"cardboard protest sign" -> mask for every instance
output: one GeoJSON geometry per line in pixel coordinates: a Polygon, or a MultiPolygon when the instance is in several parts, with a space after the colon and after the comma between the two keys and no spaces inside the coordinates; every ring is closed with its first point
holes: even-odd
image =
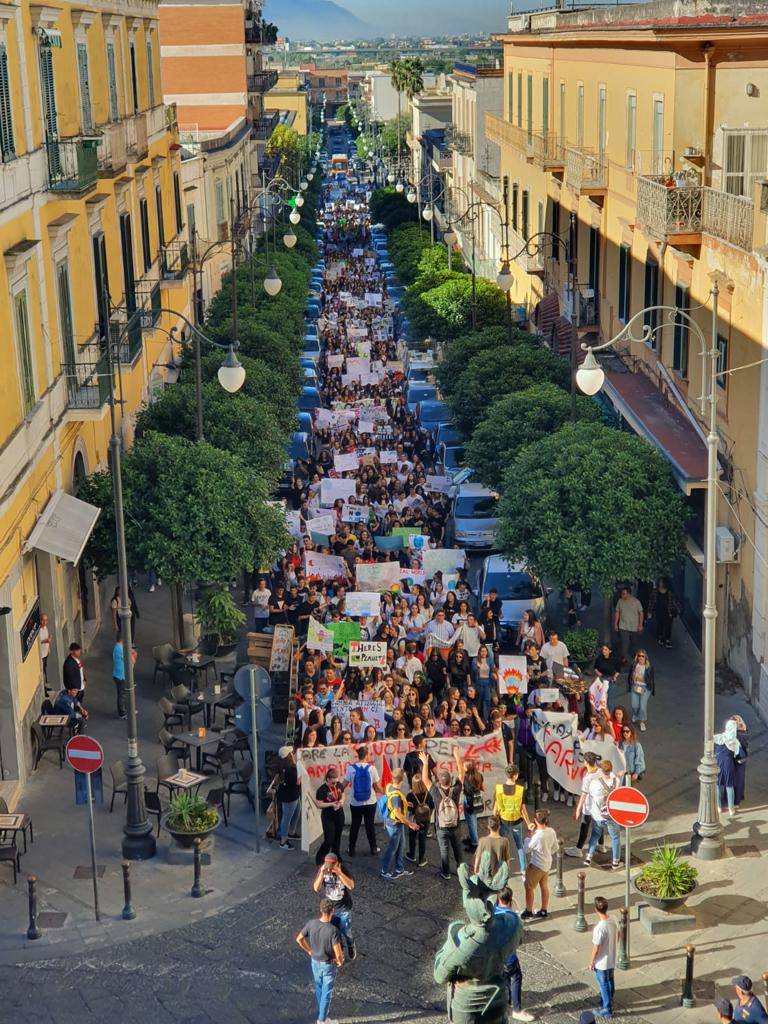
{"type": "Polygon", "coordinates": [[[386,667],[387,661],[386,657],[387,651],[387,642],[357,641],[349,641],[349,665],[365,668],[386,667]]]}
{"type": "Polygon", "coordinates": [[[433,492],[442,493],[447,493],[449,489],[450,483],[447,476],[441,475],[426,475],[426,489],[433,492]]]}
{"type": "Polygon", "coordinates": [[[334,637],[333,633],[323,625],[316,620],[314,616],[310,616],[308,623],[307,646],[308,650],[320,651],[326,653],[330,653],[333,651],[334,637]]]}
{"type": "Polygon", "coordinates": [[[354,591],[349,591],[345,597],[345,604],[346,614],[351,617],[374,617],[378,616],[380,609],[380,593],[376,592],[354,591]]]}
{"type": "Polygon", "coordinates": [[[369,506],[359,506],[344,504],[341,517],[344,522],[351,523],[367,523],[369,516],[369,506]]]}
{"type": "Polygon", "coordinates": [[[406,582],[411,589],[417,585],[426,585],[426,575],[422,569],[408,568],[403,567],[400,571],[400,576],[401,584],[406,582]]]}
{"type": "Polygon", "coordinates": [[[375,307],[381,305],[382,301],[382,292],[369,292],[365,294],[365,301],[367,306],[375,307]]]}
{"type": "Polygon", "coordinates": [[[398,562],[387,562],[383,563],[359,563],[355,566],[357,586],[359,590],[381,592],[399,589],[400,577],[400,567],[398,562]]]}
{"type": "Polygon", "coordinates": [[[326,357],[326,360],[328,368],[343,368],[344,357],[343,354],[331,354],[326,357]]]}
{"type": "Polygon", "coordinates": [[[397,453],[393,450],[385,450],[380,453],[379,459],[381,464],[384,465],[393,464],[397,462],[397,453]]]}
{"type": "Polygon", "coordinates": [[[424,570],[428,578],[433,578],[436,572],[440,571],[444,574],[452,574],[455,570],[464,568],[466,556],[464,549],[427,549],[422,550],[422,561],[424,570]]]}
{"type": "Polygon", "coordinates": [[[335,532],[336,524],[334,515],[323,515],[307,521],[307,528],[309,532],[327,537],[332,536],[335,532]]]}
{"type": "Polygon", "coordinates": [[[357,470],[358,466],[358,456],[354,453],[334,453],[334,469],[337,473],[350,472],[357,470]]]}
{"type": "Polygon", "coordinates": [[[338,716],[341,720],[343,730],[350,729],[350,715],[352,710],[358,709],[362,712],[364,721],[376,728],[377,732],[384,733],[386,726],[386,720],[385,705],[383,701],[356,700],[340,700],[331,702],[330,708],[332,716],[338,716]]]}
{"type": "Polygon", "coordinates": [[[360,419],[357,428],[358,433],[363,434],[373,434],[375,430],[375,424],[373,421],[360,419]]]}
{"type": "Polygon", "coordinates": [[[401,551],[404,547],[404,541],[403,537],[394,535],[390,536],[383,536],[375,535],[374,542],[377,549],[383,551],[392,552],[401,551]]]}
{"type": "Polygon", "coordinates": [[[332,633],[334,638],[333,649],[333,657],[347,660],[349,653],[349,645],[352,640],[360,640],[361,632],[359,623],[340,621],[342,622],[329,623],[328,628],[332,633]]]}
{"type": "Polygon", "coordinates": [[[343,478],[323,478],[321,482],[320,493],[320,504],[326,507],[332,507],[337,499],[341,498],[342,500],[347,501],[356,495],[356,483],[354,479],[343,478]]]}
{"type": "Polygon", "coordinates": [[[302,534],[301,527],[301,514],[299,510],[286,511],[286,525],[289,532],[294,538],[300,538],[302,534]]]}
{"type": "Polygon", "coordinates": [[[408,536],[408,545],[412,550],[420,552],[426,550],[429,546],[429,538],[427,535],[410,533],[408,536]]]}
{"type": "Polygon", "coordinates": [[[528,688],[527,661],[525,655],[498,655],[499,682],[499,694],[525,694],[528,688]]]}
{"type": "Polygon", "coordinates": [[[310,579],[333,579],[346,577],[346,563],[344,559],[337,556],[311,551],[304,551],[306,575],[310,579]]]}
{"type": "Polygon", "coordinates": [[[348,375],[358,378],[363,374],[368,374],[370,371],[370,360],[367,358],[353,357],[348,357],[346,361],[346,370],[348,375]]]}

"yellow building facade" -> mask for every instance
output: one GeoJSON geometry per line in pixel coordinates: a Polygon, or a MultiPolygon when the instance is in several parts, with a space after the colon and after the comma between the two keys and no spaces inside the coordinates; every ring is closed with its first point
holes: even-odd
{"type": "Polygon", "coordinates": [[[309,90],[304,84],[302,74],[297,70],[280,70],[277,77],[277,83],[264,95],[264,106],[266,111],[280,114],[283,121],[300,135],[304,136],[308,135],[310,118],[309,109],[309,90]]]}
{"type": "MultiPolygon", "coordinates": [[[[744,20],[721,4],[690,4],[682,20],[672,3],[567,12],[559,10],[512,16],[504,36],[504,113],[486,116],[486,136],[501,147],[501,174],[509,179],[512,255],[539,231],[553,232],[563,240],[535,242],[513,262],[513,301],[527,304],[534,325],[551,345],[567,355],[574,339],[594,343],[612,338],[639,310],[656,304],[689,310],[709,342],[712,332],[712,288],[720,288],[716,338],[723,372],[764,358],[764,278],[765,215],[761,181],[768,177],[768,124],[763,97],[768,94],[768,6],[758,5],[766,24],[761,26],[753,4],[744,20]]],[[[608,360],[606,394],[625,427],[650,438],[666,456],[691,508],[687,557],[674,578],[690,631],[698,639],[701,629],[705,409],[700,399],[708,387],[698,342],[674,316],[660,312],[643,317],[635,335],[651,329],[646,341],[621,343],[619,359],[608,360]]],[[[755,701],[768,703],[768,687],[760,684],[765,651],[764,629],[755,625],[755,608],[766,608],[759,552],[758,414],[763,388],[759,366],[718,378],[721,490],[719,509],[719,656],[734,669],[755,701]]]]}
{"type": "Polygon", "coordinates": [[[131,443],[133,415],[165,382],[174,353],[169,333],[189,307],[186,236],[174,111],[162,104],[157,8],[154,3],[35,5],[24,1],[0,6],[0,306],[0,547],[0,712],[1,794],[13,800],[30,768],[31,730],[44,696],[38,617],[48,615],[51,648],[47,666],[48,687],[55,693],[61,688],[61,663],[71,642],[89,643],[100,612],[100,591],[76,559],[89,531],[66,501],[83,477],[106,464],[110,434],[108,344],[112,345],[118,423],[125,443],[131,443]]]}

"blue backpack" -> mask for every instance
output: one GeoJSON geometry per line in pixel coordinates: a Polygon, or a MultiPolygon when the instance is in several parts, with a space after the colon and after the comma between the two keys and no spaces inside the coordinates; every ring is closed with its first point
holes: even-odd
{"type": "Polygon", "coordinates": [[[372,786],[370,772],[370,765],[363,763],[353,764],[354,777],[353,778],[353,799],[359,803],[365,803],[370,799],[372,792],[372,786]]]}

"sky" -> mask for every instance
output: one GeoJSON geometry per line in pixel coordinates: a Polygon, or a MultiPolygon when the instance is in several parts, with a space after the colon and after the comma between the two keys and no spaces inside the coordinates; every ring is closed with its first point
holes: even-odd
{"type": "Polygon", "coordinates": [[[506,20],[510,7],[510,0],[407,0],[336,0],[363,20],[375,25],[382,25],[383,19],[390,32],[409,33],[423,35],[457,32],[478,32],[501,31],[506,27],[506,20]]]}

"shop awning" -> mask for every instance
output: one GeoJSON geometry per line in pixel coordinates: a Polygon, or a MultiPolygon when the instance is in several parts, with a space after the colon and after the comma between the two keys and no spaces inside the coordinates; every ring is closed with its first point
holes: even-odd
{"type": "Polygon", "coordinates": [[[26,550],[34,548],[47,552],[74,564],[78,563],[91,534],[101,509],[76,498],[62,490],[57,490],[52,496],[30,535],[25,546],[26,550]]]}
{"type": "Polygon", "coordinates": [[[650,379],[644,373],[606,369],[604,392],[614,406],[635,432],[653,443],[669,462],[675,479],[685,495],[706,485],[707,455],[705,443],[691,421],[665,398],[650,379]]]}
{"type": "Polygon", "coordinates": [[[37,31],[40,41],[40,46],[51,48],[62,48],[62,39],[61,32],[52,28],[39,27],[37,31]]]}

